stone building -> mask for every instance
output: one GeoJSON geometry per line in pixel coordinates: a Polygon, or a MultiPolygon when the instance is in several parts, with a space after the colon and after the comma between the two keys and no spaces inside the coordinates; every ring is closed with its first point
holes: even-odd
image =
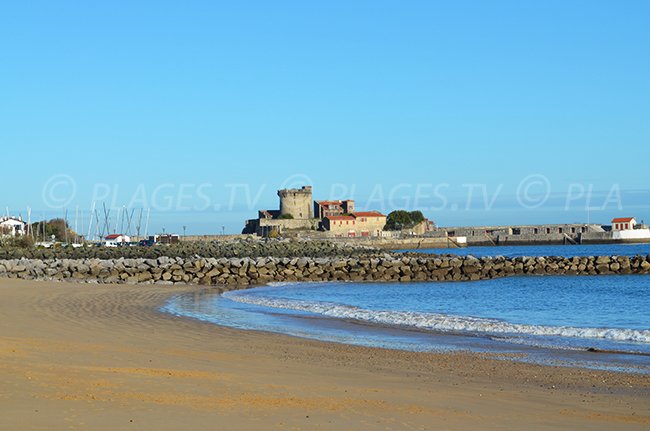
{"type": "Polygon", "coordinates": [[[286,189],[278,190],[277,193],[280,199],[280,217],[285,217],[299,220],[312,219],[313,218],[312,201],[312,186],[304,186],[300,189],[286,189]]]}
{"type": "Polygon", "coordinates": [[[256,234],[260,236],[268,236],[272,234],[281,234],[286,230],[314,230],[318,229],[320,220],[313,217],[312,186],[304,186],[299,189],[286,189],[278,190],[277,194],[279,198],[279,210],[259,210],[257,219],[247,220],[246,225],[241,233],[248,234],[256,234]]]}
{"type": "Polygon", "coordinates": [[[314,201],[314,213],[316,218],[323,219],[326,217],[350,214],[355,211],[354,200],[338,200],[334,201],[314,201]]]}
{"type": "Polygon", "coordinates": [[[339,237],[374,237],[381,236],[384,227],[386,223],[386,216],[378,212],[370,211],[372,212],[358,212],[347,215],[337,215],[325,217],[322,222],[323,229],[329,232],[332,236],[339,237]]]}
{"type": "Polygon", "coordinates": [[[323,218],[322,225],[323,229],[329,232],[334,236],[339,237],[352,237],[356,236],[356,220],[354,216],[350,215],[334,215],[323,218]]]}
{"type": "Polygon", "coordinates": [[[279,198],[279,210],[259,210],[257,219],[247,220],[246,225],[241,233],[265,236],[288,233],[284,231],[312,231],[316,235],[344,237],[359,237],[380,236],[386,223],[386,216],[378,212],[355,212],[354,200],[320,201],[312,201],[312,186],[304,186],[298,189],[286,189],[278,190],[277,194],[279,198]]]}

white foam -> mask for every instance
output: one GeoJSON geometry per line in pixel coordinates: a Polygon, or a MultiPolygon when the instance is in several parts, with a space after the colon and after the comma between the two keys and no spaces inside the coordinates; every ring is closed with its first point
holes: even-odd
{"type": "Polygon", "coordinates": [[[325,302],[312,302],[296,300],[280,299],[251,295],[244,292],[231,291],[223,294],[224,297],[237,302],[274,308],[308,312],[341,319],[347,319],[376,324],[408,327],[434,331],[497,334],[521,334],[543,336],[552,336],[597,339],[643,343],[650,343],[650,330],[642,330],[611,328],[583,328],[579,327],[532,325],[511,323],[495,319],[480,318],[430,313],[395,311],[378,311],[325,302]]]}

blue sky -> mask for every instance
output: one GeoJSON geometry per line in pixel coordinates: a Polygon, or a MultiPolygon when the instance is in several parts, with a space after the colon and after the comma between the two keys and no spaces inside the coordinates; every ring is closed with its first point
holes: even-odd
{"type": "Polygon", "coordinates": [[[648,171],[648,145],[650,137],[650,3],[643,1],[500,1],[234,2],[29,2],[4,2],[0,8],[0,140],[3,184],[0,205],[24,216],[31,206],[34,218],[89,211],[93,201],[114,208],[152,208],[151,230],[180,231],[185,224],[188,233],[237,232],[261,208],[277,207],[276,188],[311,182],[317,199],[353,197],[363,209],[417,208],[442,225],[593,221],[606,222],[615,215],[632,215],[650,222],[650,175],[648,171]]]}

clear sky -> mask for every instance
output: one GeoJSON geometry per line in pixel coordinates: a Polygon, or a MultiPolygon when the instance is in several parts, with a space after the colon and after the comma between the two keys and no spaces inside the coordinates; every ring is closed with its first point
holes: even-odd
{"type": "Polygon", "coordinates": [[[310,182],[317,198],[354,198],[361,209],[418,208],[441,225],[593,221],[605,223],[618,214],[650,220],[650,2],[646,1],[291,1],[149,1],[74,2],[62,1],[4,1],[0,7],[0,127],[2,210],[25,216],[31,206],[32,219],[91,210],[92,202],[114,208],[152,208],[150,231],[180,231],[185,224],[189,233],[238,232],[259,208],[276,208],[278,188],[310,182]]]}

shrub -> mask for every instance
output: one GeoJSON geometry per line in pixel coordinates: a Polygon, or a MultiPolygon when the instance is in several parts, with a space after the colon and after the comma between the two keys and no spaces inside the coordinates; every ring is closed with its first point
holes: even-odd
{"type": "Polygon", "coordinates": [[[20,235],[22,236],[10,237],[6,237],[2,239],[1,243],[3,247],[26,249],[24,248],[30,248],[34,246],[34,240],[31,236],[27,235],[20,235]]]}
{"type": "Polygon", "coordinates": [[[397,210],[392,212],[387,216],[387,220],[386,225],[383,229],[391,231],[406,229],[409,229],[426,220],[421,211],[414,211],[410,212],[403,210],[397,210]]]}

